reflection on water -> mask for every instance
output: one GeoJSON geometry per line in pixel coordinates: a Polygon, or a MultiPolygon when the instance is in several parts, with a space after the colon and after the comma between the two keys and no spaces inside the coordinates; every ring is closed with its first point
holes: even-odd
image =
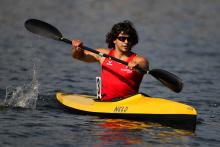
{"type": "Polygon", "coordinates": [[[174,129],[169,127],[163,126],[157,123],[133,121],[126,120],[120,119],[106,119],[98,125],[102,128],[101,129],[98,133],[98,130],[95,135],[100,137],[99,138],[100,142],[101,141],[99,144],[100,146],[105,145],[132,145],[145,144],[147,139],[148,140],[147,142],[152,142],[148,139],[150,138],[154,140],[156,139],[162,143],[166,143],[171,142],[175,139],[181,141],[184,136],[189,137],[187,136],[192,136],[196,135],[192,132],[184,130],[174,129]]]}

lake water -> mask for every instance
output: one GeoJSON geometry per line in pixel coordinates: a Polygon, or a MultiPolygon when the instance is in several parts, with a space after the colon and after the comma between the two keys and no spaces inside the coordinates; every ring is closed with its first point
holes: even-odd
{"type": "Polygon", "coordinates": [[[220,31],[219,27],[220,1],[216,0],[165,0],[138,0],[114,0],[110,1],[104,0],[83,0],[79,1],[73,0],[0,0],[0,7],[0,99],[0,146],[5,147],[43,146],[47,147],[72,146],[173,146],[218,146],[220,142],[220,83],[220,31]],[[174,93],[162,85],[153,77],[146,75],[141,86],[140,91],[156,97],[162,97],[194,106],[198,112],[198,123],[195,132],[177,129],[152,123],[113,119],[102,119],[95,116],[78,115],[64,111],[61,106],[57,104],[55,97],[56,90],[71,93],[82,93],[95,95],[95,77],[99,75],[100,68],[98,64],[89,64],[72,59],[70,45],[34,35],[24,28],[24,22],[30,18],[36,18],[50,23],[57,27],[65,37],[70,39],[77,38],[83,40],[85,45],[93,48],[100,47],[106,47],[105,40],[105,35],[111,28],[113,24],[127,19],[133,22],[139,34],[139,44],[134,47],[134,51],[148,58],[150,62],[150,68],[160,68],[171,72],[182,78],[184,82],[184,90],[179,94],[174,93]]]}

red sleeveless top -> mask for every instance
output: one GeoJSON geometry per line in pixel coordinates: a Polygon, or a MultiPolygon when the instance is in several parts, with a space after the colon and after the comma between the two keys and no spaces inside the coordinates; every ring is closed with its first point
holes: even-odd
{"type": "MultiPolygon", "coordinates": [[[[110,59],[106,58],[102,64],[101,78],[102,82],[102,88],[101,92],[102,96],[101,100],[111,100],[115,98],[122,98],[130,96],[135,94],[138,93],[138,92],[143,76],[144,75],[134,70],[129,69],[128,66],[125,65],[110,59]]],[[[135,53],[132,53],[128,59],[127,62],[131,61],[136,55],[135,53]]],[[[114,56],[115,49],[112,49],[109,54],[110,56],[114,56]]]]}

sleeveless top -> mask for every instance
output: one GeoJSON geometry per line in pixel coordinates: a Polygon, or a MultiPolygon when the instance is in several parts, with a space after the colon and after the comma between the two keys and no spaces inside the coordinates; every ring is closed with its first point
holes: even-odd
{"type": "MultiPolygon", "coordinates": [[[[101,92],[102,96],[101,100],[111,100],[115,98],[124,98],[135,94],[138,93],[138,92],[143,76],[144,75],[134,70],[128,68],[128,66],[107,58],[106,57],[104,61],[102,64],[101,76],[102,84],[102,88],[101,92]]],[[[129,62],[133,60],[133,58],[137,55],[134,53],[132,53],[128,58],[127,62],[129,62]]],[[[115,49],[112,49],[109,54],[110,56],[114,56],[115,49]]]]}

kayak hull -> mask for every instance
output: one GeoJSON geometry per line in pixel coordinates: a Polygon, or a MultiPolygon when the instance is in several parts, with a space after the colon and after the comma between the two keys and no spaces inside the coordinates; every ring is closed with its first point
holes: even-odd
{"type": "Polygon", "coordinates": [[[173,101],[160,98],[155,98],[149,97],[143,94],[138,94],[125,99],[113,102],[107,102],[99,101],[95,100],[93,96],[76,94],[66,94],[58,92],[56,95],[58,102],[68,110],[78,114],[94,115],[98,116],[102,118],[113,118],[126,119],[140,121],[147,121],[160,123],[160,124],[176,128],[190,130],[194,131],[196,127],[197,111],[191,106],[173,101]]]}

